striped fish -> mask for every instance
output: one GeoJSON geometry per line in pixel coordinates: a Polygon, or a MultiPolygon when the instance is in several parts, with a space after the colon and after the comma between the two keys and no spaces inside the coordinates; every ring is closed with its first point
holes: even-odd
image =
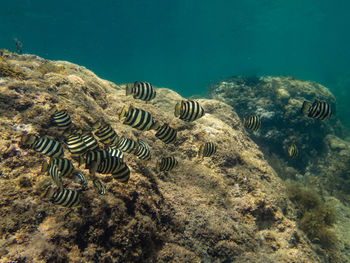
{"type": "Polygon", "coordinates": [[[63,148],[60,142],[53,140],[47,137],[43,137],[41,138],[37,137],[36,136],[35,141],[32,145],[32,148],[37,152],[39,152],[47,156],[57,158],[62,157],[64,154],[63,148]]]}
{"type": "Polygon", "coordinates": [[[97,122],[94,126],[95,131],[94,133],[103,144],[108,145],[109,145],[118,140],[118,136],[117,134],[109,124],[102,124],[101,122],[97,122]]]}
{"type": "Polygon", "coordinates": [[[200,146],[199,150],[198,155],[199,156],[203,158],[204,157],[209,157],[214,154],[216,153],[217,148],[214,143],[210,142],[208,142],[200,146]]]}
{"type": "Polygon", "coordinates": [[[106,150],[98,150],[94,151],[89,151],[86,156],[86,164],[85,169],[89,169],[91,168],[93,163],[94,163],[98,166],[102,161],[110,156],[109,152],[106,150]]]}
{"type": "Polygon", "coordinates": [[[116,157],[122,160],[123,162],[124,160],[124,155],[122,151],[117,149],[107,148],[107,151],[110,157],[116,157]]]}
{"type": "Polygon", "coordinates": [[[182,101],[177,103],[175,107],[175,111],[174,115],[185,121],[190,122],[194,121],[202,117],[205,113],[204,109],[201,107],[197,101],[187,100],[189,101],[182,101]]]}
{"type": "Polygon", "coordinates": [[[327,102],[323,101],[315,100],[313,104],[307,101],[304,101],[303,106],[302,104],[301,112],[311,118],[313,118],[321,120],[326,120],[332,117],[333,115],[333,113],[331,107],[327,102]]]}
{"type": "Polygon", "coordinates": [[[151,113],[141,109],[135,108],[132,106],[130,106],[127,111],[125,106],[124,106],[120,115],[120,119],[124,119],[122,124],[130,125],[130,126],[139,130],[146,131],[152,129],[156,129],[158,126],[157,122],[154,121],[152,116],[151,113]]]}
{"type": "Polygon", "coordinates": [[[88,184],[87,180],[86,179],[86,178],[83,173],[82,174],[81,172],[77,174],[78,179],[79,177],[80,183],[82,186],[87,186],[88,184]]]}
{"type": "Polygon", "coordinates": [[[294,143],[290,145],[288,149],[288,154],[291,159],[295,159],[297,157],[299,152],[298,149],[294,143]]]}
{"type": "Polygon", "coordinates": [[[254,131],[258,131],[260,129],[261,125],[261,120],[259,116],[255,115],[251,115],[246,118],[243,119],[243,123],[245,127],[254,131]]]}
{"type": "Polygon", "coordinates": [[[66,129],[71,127],[72,123],[70,116],[67,112],[66,110],[61,110],[63,111],[58,111],[51,116],[52,123],[57,126],[61,129],[66,129]]]}
{"type": "Polygon", "coordinates": [[[137,81],[133,84],[127,84],[126,87],[126,96],[133,94],[133,97],[136,99],[140,99],[145,101],[149,101],[155,98],[156,94],[156,92],[150,83],[147,82],[143,82],[137,81]]]}
{"type": "Polygon", "coordinates": [[[163,171],[170,171],[176,167],[178,165],[178,161],[173,156],[171,157],[166,157],[161,159],[157,166],[158,170],[163,171]]]}
{"type": "Polygon", "coordinates": [[[118,170],[113,173],[112,174],[113,178],[123,183],[127,183],[130,177],[130,170],[128,166],[124,163],[123,163],[118,170]]]}
{"type": "Polygon", "coordinates": [[[50,161],[50,162],[49,166],[56,165],[62,177],[70,175],[74,169],[73,163],[68,159],[64,158],[52,158],[50,161]]]}
{"type": "Polygon", "coordinates": [[[158,128],[156,134],[154,135],[165,143],[167,144],[172,143],[176,140],[177,132],[176,130],[172,128],[167,124],[163,124],[162,126],[158,128]]]}
{"type": "Polygon", "coordinates": [[[112,174],[118,171],[122,165],[123,164],[124,164],[121,160],[121,159],[114,157],[107,157],[107,158],[102,160],[101,162],[97,167],[96,171],[103,174],[112,174]]]}
{"type": "Polygon", "coordinates": [[[97,141],[94,136],[90,133],[86,133],[82,135],[81,134],[81,138],[84,142],[88,150],[91,151],[97,150],[99,149],[99,145],[97,141]]]}
{"type": "Polygon", "coordinates": [[[105,195],[106,193],[106,189],[104,185],[100,181],[96,179],[96,180],[93,181],[94,186],[96,187],[100,195],[105,195]]]}
{"type": "Polygon", "coordinates": [[[115,145],[113,148],[117,149],[125,153],[129,153],[133,151],[135,148],[137,143],[133,140],[125,137],[122,137],[115,145]]]}
{"type": "Polygon", "coordinates": [[[63,189],[63,185],[62,178],[57,166],[55,165],[57,164],[52,164],[50,167],[48,174],[49,174],[57,186],[61,189],[63,189]]]}
{"type": "Polygon", "coordinates": [[[69,208],[72,207],[79,205],[80,202],[79,193],[78,191],[65,189],[61,189],[57,191],[50,190],[49,194],[51,201],[55,204],[61,205],[69,208]]]}
{"type": "Polygon", "coordinates": [[[67,138],[66,143],[68,149],[74,157],[82,156],[84,154],[88,151],[87,145],[85,143],[83,139],[82,139],[80,135],[72,135],[67,138]]]}
{"type": "Polygon", "coordinates": [[[138,145],[134,153],[138,158],[143,160],[147,160],[151,159],[151,155],[149,147],[144,141],[140,140],[138,140],[138,145]]]}

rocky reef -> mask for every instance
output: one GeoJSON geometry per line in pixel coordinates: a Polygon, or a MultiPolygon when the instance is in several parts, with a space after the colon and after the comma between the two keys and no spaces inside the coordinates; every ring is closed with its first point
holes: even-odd
{"type": "MultiPolygon", "coordinates": [[[[125,85],[118,85],[100,78],[84,67],[61,61],[49,61],[33,55],[18,55],[7,52],[0,59],[6,66],[6,71],[0,71],[1,160],[0,195],[0,252],[1,262],[326,262],[327,254],[319,244],[310,242],[308,238],[298,227],[296,206],[288,199],[286,188],[271,166],[266,162],[262,153],[244,129],[238,116],[231,106],[217,100],[198,100],[207,113],[202,118],[192,123],[187,123],[174,117],[174,106],[182,97],[174,91],[164,88],[158,88],[156,98],[147,103],[125,96],[125,85]],[[48,158],[31,150],[21,148],[19,142],[22,135],[28,133],[52,137],[62,142],[66,135],[49,124],[53,108],[65,109],[69,113],[76,128],[89,130],[96,121],[103,120],[109,123],[119,135],[146,141],[151,149],[152,157],[151,161],[142,161],[129,154],[125,158],[132,172],[128,184],[119,183],[109,175],[98,174],[99,179],[106,185],[107,195],[99,195],[89,180],[88,189],[81,194],[81,205],[75,208],[66,208],[52,203],[43,197],[44,188],[52,181],[40,171],[42,164],[48,158]],[[176,144],[167,145],[155,137],[154,131],[142,132],[122,124],[118,117],[121,108],[130,104],[148,111],[160,122],[169,122],[179,131],[176,144]],[[168,173],[160,173],[156,168],[157,159],[170,155],[175,156],[179,163],[177,168],[168,173]],[[214,156],[202,160],[196,157],[200,145],[208,141],[214,142],[218,149],[214,156]]],[[[300,103],[283,104],[296,114],[300,103]]],[[[321,125],[309,120],[308,129],[317,129],[321,125]]],[[[268,116],[273,109],[264,107],[260,109],[268,116]]],[[[87,171],[74,162],[76,168],[87,175],[87,171]]],[[[281,91],[282,100],[289,101],[288,95],[281,91]]],[[[65,180],[65,184],[74,188],[73,180],[65,180]]],[[[65,156],[69,159],[69,153],[65,149],[65,156]]],[[[323,127],[329,133],[329,127],[323,127]]],[[[258,104],[253,104],[256,110],[258,104]]]]}

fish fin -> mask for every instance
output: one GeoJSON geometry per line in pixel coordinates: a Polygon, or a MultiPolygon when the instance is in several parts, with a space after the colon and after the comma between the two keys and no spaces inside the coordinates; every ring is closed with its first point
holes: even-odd
{"type": "Polygon", "coordinates": [[[134,84],[132,84],[128,83],[127,85],[126,83],[126,96],[127,96],[133,93],[133,90],[134,84]]]}
{"type": "Polygon", "coordinates": [[[44,162],[42,165],[42,167],[40,173],[41,174],[48,171],[49,170],[49,166],[50,166],[49,162],[44,162]]]}
{"type": "Polygon", "coordinates": [[[94,160],[91,164],[89,171],[90,169],[90,175],[93,179],[95,176],[95,175],[97,168],[97,162],[95,161],[94,160]]]}
{"type": "Polygon", "coordinates": [[[99,129],[102,125],[101,121],[97,121],[93,126],[94,131],[95,130],[99,129]]]}
{"type": "Polygon", "coordinates": [[[301,113],[305,115],[309,112],[311,105],[311,103],[307,101],[304,101],[301,109],[301,113]]]}
{"type": "Polygon", "coordinates": [[[151,129],[156,130],[160,127],[160,125],[158,121],[155,121],[152,126],[151,129]]]}
{"type": "Polygon", "coordinates": [[[42,197],[45,198],[51,199],[56,191],[51,187],[49,187],[46,189],[47,190],[43,192],[42,197]]]}
{"type": "Polygon", "coordinates": [[[180,116],[181,110],[183,103],[183,101],[179,102],[175,105],[175,110],[174,114],[176,118],[177,117],[180,116]]]}
{"type": "Polygon", "coordinates": [[[198,152],[198,157],[204,158],[202,157],[204,157],[204,153],[205,145],[201,145],[198,152]]]}
{"type": "Polygon", "coordinates": [[[124,118],[125,117],[127,112],[126,111],[126,106],[123,106],[123,107],[119,116],[119,118],[120,120],[124,118]]]}

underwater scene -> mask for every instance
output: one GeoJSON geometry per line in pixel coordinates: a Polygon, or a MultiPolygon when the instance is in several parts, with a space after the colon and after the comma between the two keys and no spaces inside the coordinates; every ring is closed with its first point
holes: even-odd
{"type": "Polygon", "coordinates": [[[349,19],[350,1],[259,0],[231,1],[225,0],[129,1],[69,1],[13,0],[1,4],[0,35],[0,263],[45,262],[182,262],[197,263],[316,262],[329,263],[350,262],[350,50],[349,19]]]}

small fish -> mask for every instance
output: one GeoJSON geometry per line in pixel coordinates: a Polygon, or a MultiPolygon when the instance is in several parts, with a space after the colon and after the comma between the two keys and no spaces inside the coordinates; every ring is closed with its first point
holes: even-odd
{"type": "Polygon", "coordinates": [[[102,174],[112,174],[117,172],[124,163],[119,158],[115,157],[107,157],[107,158],[102,160],[101,162],[97,167],[96,171],[102,174]]]}
{"type": "Polygon", "coordinates": [[[177,132],[176,130],[172,128],[167,124],[163,124],[162,126],[158,128],[156,134],[154,135],[165,143],[167,144],[172,143],[176,140],[177,132]]]}
{"type": "Polygon", "coordinates": [[[295,159],[298,155],[299,152],[298,149],[294,143],[290,145],[288,149],[288,153],[290,158],[293,159],[295,159]]]}
{"type": "Polygon", "coordinates": [[[50,189],[48,194],[52,202],[55,204],[61,205],[70,208],[79,205],[80,202],[79,193],[78,191],[65,189],[61,189],[57,191],[55,191],[52,189],[50,189]]]}
{"type": "Polygon", "coordinates": [[[260,129],[261,125],[261,120],[259,116],[255,115],[251,115],[246,118],[243,119],[243,123],[245,127],[254,131],[258,131],[260,129]]]}
{"type": "Polygon", "coordinates": [[[125,105],[122,110],[120,115],[120,119],[124,119],[122,124],[130,125],[130,126],[139,130],[146,131],[158,128],[158,123],[154,121],[152,116],[151,113],[141,109],[135,108],[132,106],[130,106],[127,111],[125,105]]]}
{"type": "Polygon", "coordinates": [[[57,126],[61,129],[67,129],[71,127],[72,123],[71,119],[69,115],[66,110],[62,110],[55,113],[51,116],[52,123],[57,126]]]}
{"type": "Polygon", "coordinates": [[[115,145],[113,148],[117,149],[125,153],[129,153],[133,151],[135,148],[137,143],[133,140],[125,137],[122,137],[115,145]]]}
{"type": "Polygon", "coordinates": [[[136,99],[140,99],[145,101],[149,101],[155,98],[156,94],[156,92],[150,83],[147,82],[143,82],[137,81],[133,84],[127,84],[126,87],[126,96],[133,94],[133,97],[136,99]]]}
{"type": "Polygon", "coordinates": [[[17,52],[19,54],[23,53],[22,52],[22,43],[16,38],[14,38],[15,43],[17,52]]]}
{"type": "Polygon", "coordinates": [[[106,193],[106,189],[104,185],[98,180],[97,179],[93,181],[94,186],[96,187],[100,195],[105,195],[106,193]]]}
{"type": "Polygon", "coordinates": [[[190,122],[194,121],[202,117],[205,113],[204,109],[201,107],[197,101],[187,100],[189,101],[182,101],[177,103],[175,107],[175,114],[174,112],[175,117],[179,117],[180,119],[185,121],[190,122]]]}
{"type": "Polygon", "coordinates": [[[83,186],[87,186],[88,184],[87,180],[86,179],[86,178],[83,173],[81,173],[81,172],[77,174],[77,176],[80,180],[80,184],[83,186]]]}
{"type": "Polygon", "coordinates": [[[63,189],[63,185],[62,178],[57,166],[55,165],[57,164],[52,164],[50,167],[48,174],[49,174],[57,186],[61,189],[63,189]]]}
{"type": "Polygon", "coordinates": [[[161,159],[157,166],[157,169],[161,171],[170,171],[175,168],[178,164],[178,162],[173,156],[171,157],[166,157],[161,159]]]}
{"type": "Polygon", "coordinates": [[[123,163],[119,169],[116,172],[112,173],[113,178],[123,183],[127,183],[130,177],[130,170],[128,166],[124,163],[123,163]]]}
{"type": "Polygon", "coordinates": [[[85,142],[86,148],[87,146],[88,151],[92,151],[97,150],[99,149],[99,145],[97,140],[95,138],[91,133],[86,133],[81,135],[81,139],[85,142]]]}
{"type": "Polygon", "coordinates": [[[49,170],[52,165],[56,165],[60,174],[62,177],[70,175],[74,169],[73,163],[68,159],[64,158],[51,158],[50,163],[44,162],[42,166],[41,172],[45,172],[49,170]]]}
{"type": "Polygon", "coordinates": [[[59,158],[63,156],[64,154],[63,148],[60,142],[54,140],[47,137],[43,137],[41,138],[34,135],[24,135],[21,140],[22,144],[30,147],[36,151],[50,157],[59,158]]]}
{"type": "Polygon", "coordinates": [[[116,157],[122,160],[123,162],[124,160],[124,155],[122,151],[117,149],[107,148],[107,152],[109,153],[109,156],[114,157],[116,157]]]}
{"type": "Polygon", "coordinates": [[[139,139],[138,141],[138,145],[134,153],[138,158],[143,160],[147,160],[151,159],[151,155],[149,147],[145,142],[139,139]]]}
{"type": "Polygon", "coordinates": [[[109,145],[115,142],[119,138],[117,134],[109,124],[102,124],[101,122],[97,122],[94,126],[95,131],[94,133],[103,144],[108,145],[109,145]]]}
{"type": "Polygon", "coordinates": [[[80,135],[71,135],[67,138],[66,143],[68,149],[74,157],[78,157],[83,155],[84,154],[88,151],[88,149],[84,141],[81,137],[80,135]]]}
{"type": "Polygon", "coordinates": [[[211,142],[208,142],[200,146],[199,150],[198,155],[199,156],[203,158],[204,157],[209,157],[216,153],[217,148],[215,144],[211,142]]]}
{"type": "Polygon", "coordinates": [[[315,100],[313,104],[305,100],[302,106],[301,111],[305,116],[307,114],[308,117],[317,119],[322,120],[326,120],[332,117],[333,115],[333,113],[331,107],[327,102],[323,101],[315,100]]]}
{"type": "Polygon", "coordinates": [[[96,151],[91,151],[87,152],[86,157],[86,164],[85,169],[89,169],[91,168],[93,163],[95,163],[97,167],[102,161],[103,160],[111,156],[107,150],[94,150],[96,151]]]}

